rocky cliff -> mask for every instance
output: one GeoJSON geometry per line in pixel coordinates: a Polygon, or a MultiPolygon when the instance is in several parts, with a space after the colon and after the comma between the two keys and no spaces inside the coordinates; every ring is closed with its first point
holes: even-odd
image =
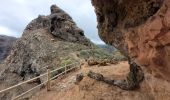
{"type": "Polygon", "coordinates": [[[170,30],[169,32],[170,26],[170,17],[169,19],[170,13],[170,1],[168,0],[113,0],[92,0],[92,3],[95,8],[95,11],[97,16],[99,35],[103,41],[104,40],[108,45],[109,43],[121,51],[122,53],[133,61],[137,63],[138,65],[143,66],[147,69],[148,72],[157,77],[160,78],[170,81],[170,30]]]}
{"type": "MultiPolygon", "coordinates": [[[[81,50],[88,50],[93,48],[94,44],[87,39],[84,35],[84,32],[79,28],[78,28],[76,24],[69,15],[55,5],[51,5],[51,14],[46,16],[42,15],[40,15],[35,19],[30,22],[25,29],[21,38],[18,39],[14,45],[10,54],[5,61],[3,65],[0,66],[0,69],[2,69],[0,73],[0,89],[3,89],[19,83],[20,82],[24,81],[39,75],[45,72],[47,70],[42,67],[44,67],[49,66],[54,69],[58,67],[63,66],[66,64],[74,63],[76,61],[81,61],[83,58],[78,57],[79,53],[80,55],[81,50]]],[[[1,94],[0,93],[0,98],[3,100],[7,100],[20,94],[29,89],[36,84],[38,84],[44,80],[43,78],[38,81],[36,81],[31,84],[27,84],[11,90],[5,93],[1,94]]]]}
{"type": "Polygon", "coordinates": [[[18,38],[8,36],[0,35],[0,63],[2,63],[4,59],[8,56],[12,48],[12,46],[17,39],[18,38]]]}

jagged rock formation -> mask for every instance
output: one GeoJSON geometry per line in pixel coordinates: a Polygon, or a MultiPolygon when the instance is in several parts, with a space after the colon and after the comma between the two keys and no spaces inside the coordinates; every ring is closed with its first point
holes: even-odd
{"type": "MultiPolygon", "coordinates": [[[[89,58],[92,56],[94,57],[95,56],[99,58],[104,58],[108,56],[109,54],[98,48],[90,41],[85,37],[83,31],[79,28],[76,25],[76,24],[68,14],[55,5],[51,5],[51,14],[46,16],[42,15],[40,15],[35,19],[30,22],[25,29],[21,38],[19,38],[13,46],[13,47],[10,54],[5,60],[3,64],[0,64],[0,90],[12,86],[21,82],[40,75],[47,71],[45,67],[49,66],[50,68],[55,69],[62,66],[73,63],[78,61],[79,62],[89,58]]],[[[27,84],[23,85],[11,90],[4,93],[0,94],[0,99],[5,100],[10,100],[14,97],[22,93],[36,85],[39,84],[44,81],[45,77],[44,77],[27,84]]],[[[23,98],[27,99],[28,98],[37,91],[41,89],[41,87],[36,89],[38,90],[33,91],[29,94],[25,95],[23,98]]]]}
{"type": "Polygon", "coordinates": [[[96,14],[97,15],[99,35],[105,42],[114,46],[118,49],[126,56],[139,65],[143,67],[147,68],[147,72],[158,78],[161,78],[170,81],[170,54],[170,40],[170,30],[169,32],[170,26],[170,22],[169,18],[170,12],[170,1],[168,0],[113,0],[92,0],[92,4],[94,5],[96,14]]]}
{"type": "Polygon", "coordinates": [[[0,35],[0,63],[2,63],[4,59],[8,56],[11,50],[13,44],[17,39],[18,38],[8,36],[0,35]]]}
{"type": "Polygon", "coordinates": [[[76,26],[75,22],[72,19],[72,18],[61,9],[55,5],[52,5],[51,8],[51,14],[47,16],[41,15],[39,15],[37,19],[33,20],[30,24],[28,24],[24,32],[24,34],[26,34],[30,31],[32,31],[40,29],[47,29],[50,33],[59,38],[66,41],[71,42],[75,42],[87,45],[88,46],[90,46],[89,40],[85,37],[83,30],[82,30],[76,26]]]}
{"type": "MultiPolygon", "coordinates": [[[[51,14],[47,16],[43,16],[41,15],[37,18],[30,22],[25,29],[21,38],[17,40],[10,54],[5,61],[4,66],[6,67],[1,71],[0,80],[0,89],[3,89],[16,84],[18,83],[39,75],[45,72],[47,70],[45,69],[40,69],[47,66],[54,68],[62,66],[66,64],[73,63],[77,61],[83,60],[77,56],[78,54],[81,50],[92,49],[95,45],[89,41],[84,35],[83,31],[79,28],[77,27],[75,23],[69,15],[55,5],[51,5],[51,14]]],[[[20,94],[29,89],[36,84],[42,83],[40,82],[44,80],[43,78],[38,81],[28,85],[28,84],[24,85],[5,93],[1,94],[0,93],[0,98],[3,100],[7,100],[20,94]]]]}

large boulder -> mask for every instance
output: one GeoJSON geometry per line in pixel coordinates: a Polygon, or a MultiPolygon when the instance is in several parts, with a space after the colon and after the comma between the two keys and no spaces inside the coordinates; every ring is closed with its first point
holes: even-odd
{"type": "Polygon", "coordinates": [[[108,44],[112,45],[118,49],[127,57],[138,64],[138,65],[143,66],[148,69],[146,71],[157,77],[163,79],[170,81],[170,26],[170,1],[168,0],[92,0],[92,3],[95,8],[95,10],[97,17],[99,34],[100,38],[108,44]]]}

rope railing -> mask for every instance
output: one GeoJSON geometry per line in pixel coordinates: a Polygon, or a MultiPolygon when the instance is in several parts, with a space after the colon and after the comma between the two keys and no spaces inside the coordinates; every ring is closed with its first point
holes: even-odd
{"type": "MultiPolygon", "coordinates": [[[[77,63],[80,63],[78,62],[70,64],[69,64],[62,67],[58,68],[59,69],[69,66],[73,65],[77,63]]],[[[40,68],[40,70],[47,69],[49,67],[47,66],[45,67],[40,68]]],[[[57,70],[57,69],[56,68],[56,70],[57,70]]]]}
{"type": "Polygon", "coordinates": [[[45,84],[46,83],[48,82],[46,81],[36,86],[25,92],[11,99],[14,100],[15,100],[21,97],[35,89],[45,84]]]}
{"type": "Polygon", "coordinates": [[[18,84],[5,89],[0,91],[0,93],[2,93],[10,90],[14,88],[27,83],[34,80],[46,75],[48,74],[46,73],[43,74],[37,77],[31,79],[18,84]]]}
{"type": "MultiPolygon", "coordinates": [[[[23,93],[19,95],[12,99],[13,100],[15,100],[26,94],[39,87],[51,81],[52,80],[53,80],[65,73],[74,69],[77,67],[81,66],[80,65],[72,67],[68,69],[66,68],[69,66],[79,64],[79,62],[74,63],[70,64],[69,64],[59,68],[55,69],[51,71],[50,70],[48,74],[48,71],[45,73],[41,75],[28,80],[20,83],[16,85],[12,86],[0,91],[0,93],[2,93],[10,90],[15,88],[19,86],[27,83],[34,80],[44,76],[47,75],[48,78],[48,75],[53,73],[63,68],[67,69],[66,70],[54,76],[48,80],[38,85],[23,93]]],[[[48,86],[47,88],[49,88],[48,86]]]]}
{"type": "Polygon", "coordinates": [[[50,79],[51,80],[53,80],[59,76],[60,76],[66,72],[73,70],[75,68],[76,68],[76,66],[71,68],[59,74],[58,74],[50,79]]]}

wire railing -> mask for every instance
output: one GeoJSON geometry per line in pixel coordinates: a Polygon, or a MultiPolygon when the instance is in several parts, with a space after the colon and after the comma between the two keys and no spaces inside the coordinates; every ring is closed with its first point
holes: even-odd
{"type": "Polygon", "coordinates": [[[2,90],[0,90],[0,93],[3,93],[13,89],[17,87],[27,83],[35,80],[40,78],[44,76],[47,76],[47,80],[40,84],[39,84],[36,86],[21,94],[11,99],[14,100],[19,99],[21,97],[25,95],[35,89],[41,86],[46,84],[47,86],[47,91],[51,90],[50,89],[50,81],[55,79],[60,76],[67,73],[68,72],[76,68],[80,67],[80,63],[78,62],[70,64],[69,64],[59,68],[52,70],[51,70],[47,67],[43,67],[46,68],[47,68],[47,72],[41,75],[28,80],[17,84],[15,85],[2,90]],[[64,71],[60,73],[55,75],[52,77],[51,78],[52,73],[53,73],[62,69],[64,68],[64,71]],[[73,66],[74,67],[69,67],[69,66],[73,66]]]}

